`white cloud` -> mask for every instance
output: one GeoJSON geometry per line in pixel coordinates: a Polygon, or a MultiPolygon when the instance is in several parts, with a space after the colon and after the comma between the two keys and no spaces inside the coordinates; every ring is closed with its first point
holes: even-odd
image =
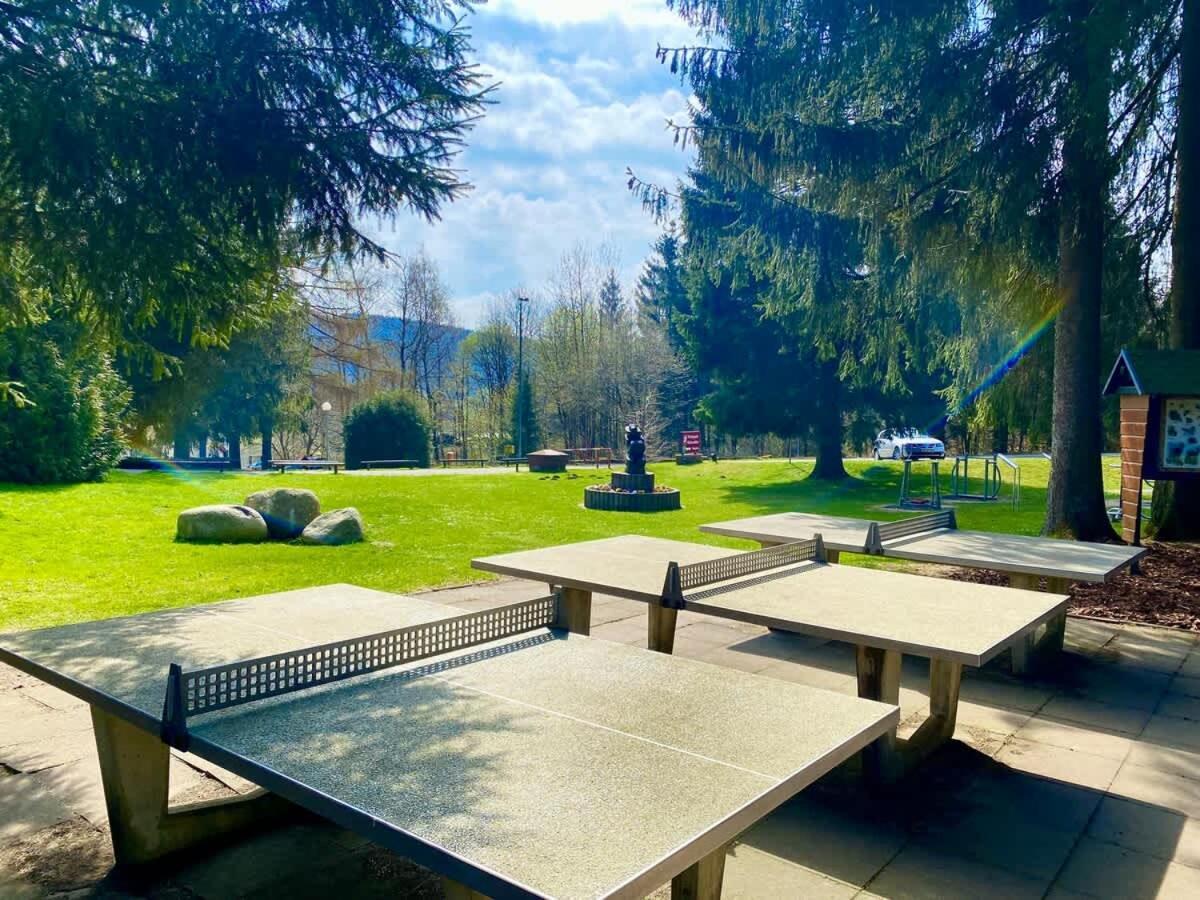
{"type": "Polygon", "coordinates": [[[616,21],[631,28],[650,29],[678,29],[685,26],[677,12],[668,9],[664,0],[488,0],[487,5],[480,10],[508,16],[526,21],[559,26],[602,23],[608,21],[616,21]]]}
{"type": "Polygon", "coordinates": [[[472,23],[480,66],[500,84],[483,119],[468,137],[469,148],[457,162],[476,189],[443,209],[443,220],[432,224],[404,216],[381,227],[366,223],[367,232],[392,250],[406,254],[422,247],[438,264],[451,289],[457,316],[468,328],[479,323],[494,299],[517,287],[539,294],[562,254],[579,243],[610,246],[620,260],[622,282],[630,290],[659,228],[626,187],[626,166],[656,184],[673,185],[691,157],[675,149],[665,121],[685,117],[688,97],[677,79],[654,59],[655,43],[679,36],[681,21],[660,2],[493,0],[472,23]]]}

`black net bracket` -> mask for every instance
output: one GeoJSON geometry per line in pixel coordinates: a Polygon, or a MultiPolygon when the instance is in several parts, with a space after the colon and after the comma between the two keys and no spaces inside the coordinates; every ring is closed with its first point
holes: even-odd
{"type": "Polygon", "coordinates": [[[685,609],[686,603],[684,596],[679,564],[672,560],[668,565],[660,604],[665,608],[679,610],[685,609]]]}
{"type": "Polygon", "coordinates": [[[181,666],[173,662],[169,668],[162,722],[160,731],[162,740],[168,745],[184,752],[188,750],[190,742],[186,722],[186,708],[184,700],[183,673],[181,666]]]}

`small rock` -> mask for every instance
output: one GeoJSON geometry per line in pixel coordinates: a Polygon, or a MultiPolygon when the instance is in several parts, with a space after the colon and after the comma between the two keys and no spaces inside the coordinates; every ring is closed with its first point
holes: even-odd
{"type": "Polygon", "coordinates": [[[364,539],[364,525],[362,517],[356,508],[350,507],[330,511],[319,516],[306,526],[301,534],[301,541],[306,544],[337,545],[359,542],[364,539]]]}
{"type": "Polygon", "coordinates": [[[246,505],[260,513],[265,520],[271,537],[278,539],[290,539],[300,536],[306,526],[320,514],[320,503],[316,495],[310,490],[291,488],[272,488],[251,494],[246,500],[246,505]]]}
{"type": "Polygon", "coordinates": [[[257,511],[246,506],[221,504],[196,507],[183,511],[177,519],[177,539],[183,541],[233,543],[262,542],[268,539],[267,523],[257,511]]]}

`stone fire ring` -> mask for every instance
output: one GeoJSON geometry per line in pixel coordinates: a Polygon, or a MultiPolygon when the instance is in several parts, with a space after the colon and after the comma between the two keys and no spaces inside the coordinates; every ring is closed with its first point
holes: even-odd
{"type": "Polygon", "coordinates": [[[609,490],[597,485],[590,485],[585,488],[584,504],[586,508],[596,510],[649,512],[681,509],[681,495],[679,490],[672,488],[663,489],[652,492],[625,492],[609,490]]]}

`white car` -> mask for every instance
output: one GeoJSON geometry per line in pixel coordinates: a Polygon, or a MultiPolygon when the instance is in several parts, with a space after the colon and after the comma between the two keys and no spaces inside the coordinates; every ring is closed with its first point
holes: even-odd
{"type": "Polygon", "coordinates": [[[942,441],[914,429],[886,429],[880,432],[874,443],[874,456],[877,460],[887,458],[895,460],[908,459],[945,459],[945,447],[942,441]]]}

